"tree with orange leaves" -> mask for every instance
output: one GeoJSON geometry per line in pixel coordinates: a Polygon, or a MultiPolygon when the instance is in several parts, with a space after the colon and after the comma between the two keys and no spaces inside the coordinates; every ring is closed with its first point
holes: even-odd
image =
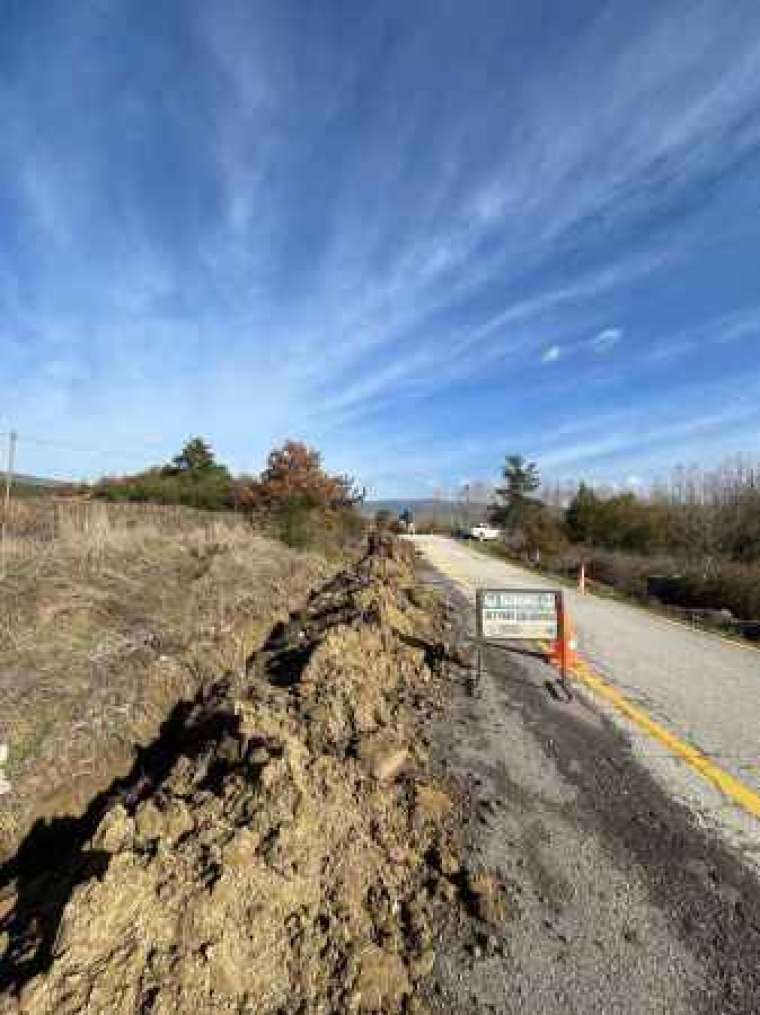
{"type": "Polygon", "coordinates": [[[289,440],[282,447],[273,449],[268,456],[266,467],[257,479],[240,480],[235,484],[234,495],[236,506],[252,513],[268,512],[279,509],[283,504],[296,501],[306,509],[316,509],[324,511],[351,508],[363,498],[363,492],[359,491],[350,477],[341,475],[331,475],[323,469],[321,453],[301,442],[289,440]]]}

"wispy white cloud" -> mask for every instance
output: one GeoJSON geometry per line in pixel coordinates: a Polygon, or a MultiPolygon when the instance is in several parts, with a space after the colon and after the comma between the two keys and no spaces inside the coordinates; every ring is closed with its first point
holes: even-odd
{"type": "MultiPolygon", "coordinates": [[[[679,418],[665,405],[650,408],[651,421],[642,425],[638,413],[629,411],[620,414],[615,422],[606,415],[603,428],[597,426],[593,417],[587,418],[587,438],[555,445],[547,444],[539,451],[539,459],[543,467],[554,472],[565,469],[585,471],[592,463],[605,459],[631,463],[641,460],[642,452],[648,452],[653,461],[665,452],[673,463],[673,455],[689,448],[688,454],[700,453],[703,440],[712,436],[741,433],[747,426],[760,425],[760,411],[754,397],[743,399],[730,407],[679,418]]],[[[754,383],[754,394],[760,393],[760,383],[754,383]]]]}
{"type": "Polygon", "coordinates": [[[594,351],[601,353],[607,352],[620,343],[623,336],[622,328],[607,328],[600,332],[589,341],[589,344],[594,351]]]}
{"type": "MultiPolygon", "coordinates": [[[[595,17],[550,61],[542,44],[525,50],[520,76],[511,75],[503,38],[483,33],[477,57],[462,42],[477,14],[452,5],[431,22],[399,12],[390,47],[387,15],[378,8],[336,25],[327,9],[310,18],[281,17],[273,7],[231,1],[212,13],[201,7],[188,22],[182,50],[158,36],[137,76],[115,85],[104,24],[79,21],[44,60],[21,61],[0,100],[5,132],[0,174],[18,236],[15,250],[0,249],[0,299],[14,339],[35,345],[29,364],[3,367],[18,424],[116,432],[125,419],[147,419],[170,440],[196,424],[219,435],[220,449],[249,468],[271,440],[290,431],[318,435],[343,462],[355,454],[354,471],[402,469],[392,435],[397,424],[416,434],[439,427],[450,451],[439,452],[440,468],[469,469],[451,419],[457,418],[457,387],[500,385],[498,396],[478,396],[495,416],[530,392],[530,369],[558,361],[600,374],[613,363],[646,361],[652,371],[709,344],[757,342],[760,318],[756,309],[728,314],[713,329],[683,321],[660,342],[645,339],[664,329],[628,320],[633,289],[659,292],[694,255],[703,218],[720,185],[760,144],[759,24],[746,0],[719,9],[712,3],[672,0],[645,15],[636,9],[595,17]],[[103,94],[92,115],[69,118],[56,97],[65,81],[80,112],[84,95],[103,94]],[[624,342],[617,320],[625,320],[625,343],[612,358],[574,357],[576,350],[610,351],[624,342]],[[373,448],[371,465],[360,451],[362,440],[373,448]]],[[[600,439],[625,454],[628,429],[623,427],[600,439]]],[[[529,414],[540,434],[553,417],[545,407],[529,414]]],[[[708,239],[714,245],[725,225],[715,217],[708,239]]],[[[557,383],[564,370],[544,372],[544,383],[557,383]]],[[[705,414],[684,404],[685,416],[705,414]]]]}
{"type": "Polygon", "coordinates": [[[755,305],[701,322],[690,327],[657,337],[644,356],[649,362],[658,365],[685,356],[691,355],[710,346],[719,346],[734,343],[753,343],[760,346],[760,305],[755,305]]]}

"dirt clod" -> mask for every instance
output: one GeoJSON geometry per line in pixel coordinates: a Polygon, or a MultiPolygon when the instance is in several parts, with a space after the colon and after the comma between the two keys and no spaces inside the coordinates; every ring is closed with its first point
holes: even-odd
{"type": "Polygon", "coordinates": [[[399,743],[393,734],[387,735],[380,735],[363,739],[358,751],[359,758],[364,762],[372,776],[380,782],[390,781],[396,777],[403,768],[408,758],[408,751],[407,747],[399,743]]]}
{"type": "Polygon", "coordinates": [[[485,923],[497,926],[505,920],[507,915],[506,898],[506,893],[503,885],[493,873],[485,870],[467,871],[467,886],[475,913],[485,923]]]}

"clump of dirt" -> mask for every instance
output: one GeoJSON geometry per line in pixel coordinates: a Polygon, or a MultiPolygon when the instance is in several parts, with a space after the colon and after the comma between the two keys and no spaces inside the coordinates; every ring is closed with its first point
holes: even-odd
{"type": "Polygon", "coordinates": [[[7,1011],[173,1015],[178,1012],[412,1012],[425,1010],[415,987],[432,969],[436,942],[460,894],[456,802],[451,790],[437,783],[427,768],[426,727],[444,698],[445,672],[441,617],[415,594],[410,559],[403,548],[387,545],[313,595],[306,610],[275,628],[263,649],[250,658],[246,674],[230,675],[205,694],[178,723],[168,727],[149,767],[111,798],[92,833],[54,876],[70,885],[56,915],[31,919],[35,890],[44,911],[45,883],[27,873],[26,923],[8,943],[7,1011]]]}

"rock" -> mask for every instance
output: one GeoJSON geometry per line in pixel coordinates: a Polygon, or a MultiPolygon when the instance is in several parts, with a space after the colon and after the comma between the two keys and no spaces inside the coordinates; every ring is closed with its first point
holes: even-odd
{"type": "Polygon", "coordinates": [[[442,848],[439,853],[439,864],[441,872],[446,876],[450,876],[459,872],[460,868],[460,864],[458,859],[452,850],[446,848],[442,848]]]}
{"type": "Polygon", "coordinates": [[[171,800],[164,812],[164,833],[170,845],[176,844],[182,837],[193,829],[194,823],[189,811],[185,804],[177,800],[171,800]]]}
{"type": "Polygon", "coordinates": [[[262,767],[267,764],[270,758],[270,754],[266,747],[262,746],[258,746],[249,753],[249,762],[253,765],[262,767]]]}
{"type": "Polygon", "coordinates": [[[407,1010],[410,1015],[430,1015],[430,1010],[428,1006],[424,1004],[422,1000],[417,997],[412,997],[408,999],[406,1011],[407,1010]]]}
{"type": "Polygon", "coordinates": [[[440,822],[452,808],[452,798],[445,792],[433,786],[424,784],[418,784],[415,789],[416,815],[418,819],[425,821],[440,822]]]}
{"type": "Polygon", "coordinates": [[[476,651],[474,647],[470,645],[466,645],[451,639],[447,639],[442,646],[443,653],[446,659],[458,666],[467,669],[473,666],[475,661],[476,651]]]}
{"type": "Polygon", "coordinates": [[[163,817],[160,811],[156,805],[151,799],[141,804],[137,811],[135,818],[135,827],[138,837],[143,840],[151,840],[159,838],[163,831],[163,817]]]}
{"type": "Polygon", "coordinates": [[[103,817],[92,839],[92,845],[94,849],[114,854],[131,847],[134,837],[134,821],[128,814],[123,805],[119,803],[113,806],[103,817]]]}
{"type": "Polygon", "coordinates": [[[7,743],[3,742],[0,745],[0,796],[9,793],[12,788],[11,783],[7,776],[5,769],[9,759],[9,748],[7,743]]]}
{"type": "Polygon", "coordinates": [[[437,886],[440,893],[446,901],[453,902],[457,895],[457,888],[455,884],[445,879],[440,879],[437,886]]]}
{"type": "Polygon", "coordinates": [[[17,901],[17,897],[15,893],[11,892],[10,893],[0,898],[0,923],[2,923],[6,918],[15,908],[17,901]]]}
{"type": "Polygon", "coordinates": [[[405,996],[411,994],[411,987],[405,966],[398,955],[386,952],[374,945],[367,945],[361,956],[359,972],[354,989],[360,995],[359,1011],[399,1011],[405,996]]]}
{"type": "Polygon", "coordinates": [[[419,956],[410,963],[410,974],[415,980],[429,975],[432,971],[434,966],[436,954],[434,948],[427,948],[421,952],[419,956]]]}
{"type": "Polygon", "coordinates": [[[259,837],[249,830],[244,828],[237,831],[222,849],[222,861],[224,865],[236,869],[243,868],[252,862],[256,854],[256,849],[259,843],[259,837]]]}
{"type": "Polygon", "coordinates": [[[498,879],[488,871],[481,870],[467,873],[467,886],[473,898],[473,903],[477,916],[486,923],[493,925],[501,924],[506,916],[506,904],[504,896],[503,887],[498,879]]]}
{"type": "Polygon", "coordinates": [[[281,758],[270,760],[262,770],[260,778],[260,784],[263,790],[269,790],[279,782],[287,780],[288,772],[288,767],[286,762],[281,758]]]}
{"type": "Polygon", "coordinates": [[[434,592],[430,589],[418,586],[411,586],[406,589],[406,594],[410,602],[419,609],[426,610],[432,610],[436,604],[437,598],[434,592]]]}
{"type": "Polygon", "coordinates": [[[242,756],[243,746],[239,739],[227,733],[223,736],[216,749],[216,755],[217,759],[225,761],[229,763],[234,764],[240,761],[242,756]]]}
{"type": "Polygon", "coordinates": [[[372,775],[379,781],[383,782],[392,780],[401,771],[408,757],[408,751],[404,748],[398,748],[381,752],[374,758],[371,767],[372,775]]]}
{"type": "Polygon", "coordinates": [[[365,764],[373,778],[381,782],[387,782],[393,780],[405,765],[409,755],[408,749],[386,735],[380,734],[364,738],[360,743],[358,753],[360,760],[365,764]]]}

